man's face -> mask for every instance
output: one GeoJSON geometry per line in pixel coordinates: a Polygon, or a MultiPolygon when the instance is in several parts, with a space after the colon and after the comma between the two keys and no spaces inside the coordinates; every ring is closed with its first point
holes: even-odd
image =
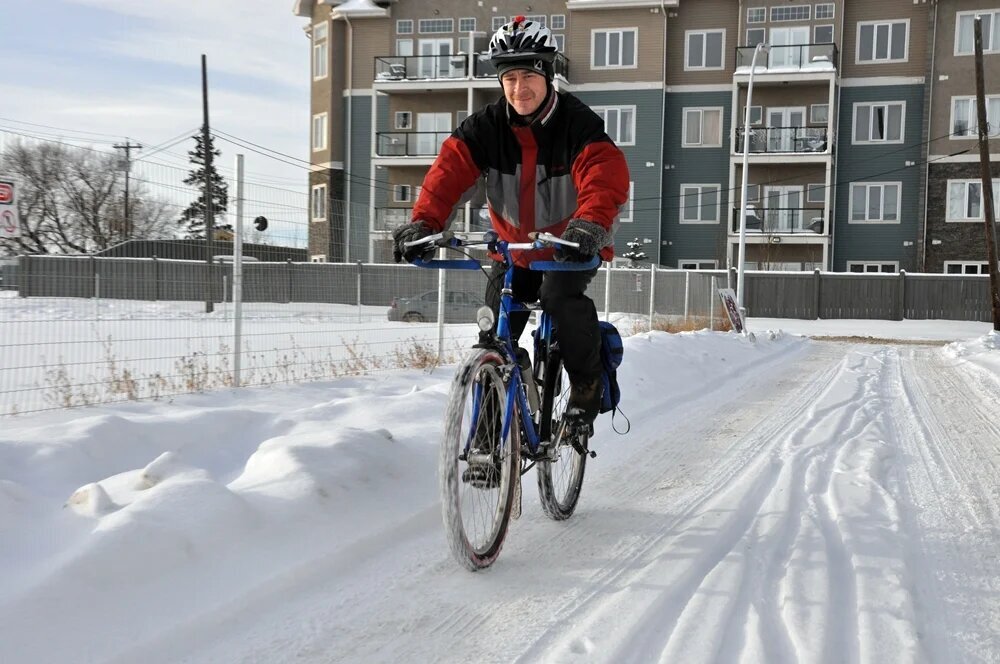
{"type": "Polygon", "coordinates": [[[547,82],[544,75],[524,69],[516,69],[505,72],[501,77],[501,81],[506,99],[519,115],[528,116],[534,113],[545,99],[547,88],[547,82]]]}

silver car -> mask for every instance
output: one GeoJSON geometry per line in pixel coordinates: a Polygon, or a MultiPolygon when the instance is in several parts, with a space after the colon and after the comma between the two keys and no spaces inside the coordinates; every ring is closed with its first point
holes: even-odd
{"type": "MultiPolygon", "coordinates": [[[[433,290],[408,298],[398,297],[393,299],[387,314],[388,321],[420,322],[431,321],[437,321],[438,301],[438,291],[433,290]]],[[[458,291],[445,293],[445,323],[475,323],[477,309],[484,305],[484,295],[458,291]]]]}

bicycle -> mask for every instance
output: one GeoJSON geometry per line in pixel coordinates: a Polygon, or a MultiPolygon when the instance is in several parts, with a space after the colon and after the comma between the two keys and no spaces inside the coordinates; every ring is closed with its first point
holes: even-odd
{"type": "MultiPolygon", "coordinates": [[[[443,516],[449,547],[458,562],[472,571],[487,568],[498,558],[511,519],[521,516],[521,477],[537,465],[537,481],[543,512],[555,521],[571,518],[578,502],[588,455],[595,456],[588,448],[591,431],[570,431],[562,419],[569,394],[569,380],[563,365],[553,319],[536,304],[515,301],[511,291],[513,268],[512,251],[538,249],[559,244],[578,246],[548,234],[537,234],[531,243],[509,243],[497,239],[495,233],[486,233],[482,242],[470,242],[445,231],[411,243],[407,247],[427,243],[450,250],[482,245],[503,256],[508,267],[504,278],[498,322],[489,306],[480,308],[477,323],[490,340],[477,344],[455,373],[450,391],[444,438],[439,458],[439,477],[443,516]],[[508,320],[511,312],[538,310],[533,362],[527,364],[527,352],[515,345],[508,320]]],[[[483,269],[478,260],[418,259],[415,264],[423,267],[447,269],[483,269]]],[[[537,260],[529,265],[534,270],[592,270],[601,263],[596,256],[588,264],[537,260]]]]}

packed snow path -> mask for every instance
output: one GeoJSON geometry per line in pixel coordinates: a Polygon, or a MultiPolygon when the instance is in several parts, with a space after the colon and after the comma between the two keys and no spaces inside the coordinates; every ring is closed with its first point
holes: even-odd
{"type": "Polygon", "coordinates": [[[599,442],[599,457],[589,468],[579,512],[569,523],[551,523],[538,510],[533,490],[525,492],[525,515],[514,524],[498,564],[486,573],[469,574],[446,557],[436,508],[403,527],[380,533],[341,554],[256,591],[238,604],[142,650],[146,658],[190,656],[195,661],[360,661],[855,662],[995,662],[1000,660],[1000,568],[996,548],[1000,511],[997,487],[1000,435],[997,384],[956,369],[935,348],[818,343],[801,350],[799,361],[767,364],[743,371],[730,384],[630,413],[634,425],[627,458],[616,458],[614,438],[599,442]]]}

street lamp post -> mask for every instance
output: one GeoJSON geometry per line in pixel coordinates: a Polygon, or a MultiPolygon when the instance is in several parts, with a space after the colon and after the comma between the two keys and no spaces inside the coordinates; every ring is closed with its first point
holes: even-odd
{"type": "Polygon", "coordinates": [[[750,138],[750,119],[754,73],[758,54],[762,52],[769,53],[769,47],[763,43],[758,43],[752,57],[745,108],[744,121],[743,144],[741,197],[739,217],[740,221],[738,261],[737,302],[741,315],[745,315],[744,298],[744,278],[746,243],[746,227],[748,176],[748,161],[750,138]]]}

